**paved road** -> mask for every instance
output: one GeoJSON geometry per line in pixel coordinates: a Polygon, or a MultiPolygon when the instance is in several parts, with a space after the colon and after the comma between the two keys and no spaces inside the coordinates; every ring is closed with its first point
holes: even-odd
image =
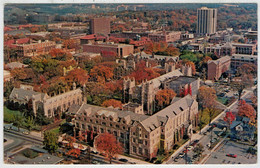
{"type": "MultiPolygon", "coordinates": [[[[207,135],[205,135],[197,133],[192,135],[192,140],[197,139],[201,140],[198,142],[202,144],[203,144],[205,151],[203,154],[208,154],[209,156],[211,152],[210,152],[206,146],[210,141],[210,133],[207,133],[207,135]]],[[[223,118],[225,115],[225,111],[228,109],[234,110],[237,109],[238,105],[238,102],[236,101],[228,107],[211,122],[214,123],[223,125],[227,125],[225,124],[227,123],[223,122],[223,118]]],[[[189,142],[186,142],[184,145],[179,148],[176,152],[171,155],[170,159],[163,163],[170,164],[183,164],[185,163],[184,158],[178,160],[178,162],[174,162],[173,158],[174,159],[177,156],[183,151],[185,146],[189,144],[189,142]]],[[[251,88],[246,90],[243,96],[241,98],[243,99],[251,97],[252,92],[254,88],[251,88]]],[[[206,132],[207,129],[208,131],[209,126],[207,125],[202,129],[202,133],[206,132]]],[[[216,138],[216,133],[215,135],[214,131],[218,131],[220,130],[215,130],[215,128],[214,128],[212,133],[213,139],[216,138]]],[[[190,152],[190,155],[192,155],[192,152],[190,152]]],[[[189,153],[188,151],[188,155],[189,157],[189,153]]]]}

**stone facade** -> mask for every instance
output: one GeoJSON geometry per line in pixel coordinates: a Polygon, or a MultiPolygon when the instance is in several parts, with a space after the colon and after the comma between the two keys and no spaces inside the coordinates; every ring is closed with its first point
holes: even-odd
{"type": "Polygon", "coordinates": [[[107,132],[115,135],[118,141],[124,145],[125,152],[135,157],[146,158],[152,159],[151,158],[157,155],[158,149],[163,149],[168,150],[172,148],[175,143],[182,139],[184,135],[192,135],[192,126],[196,126],[198,122],[198,103],[189,94],[183,98],[177,98],[173,99],[171,105],[151,116],[139,114],[128,111],[121,111],[109,108],[105,108],[86,104],[80,105],[82,106],[75,111],[75,118],[74,122],[76,127],[81,133],[87,131],[92,131],[97,134],[107,132]]]}
{"type": "Polygon", "coordinates": [[[135,103],[142,104],[145,114],[149,114],[149,115],[153,114],[153,113],[155,109],[155,102],[154,102],[157,91],[159,91],[163,81],[173,77],[181,76],[182,74],[179,70],[175,70],[173,71],[165,74],[157,78],[155,78],[149,81],[143,81],[140,85],[136,85],[134,79],[126,78],[123,82],[123,92],[124,102],[126,103],[130,101],[135,103]]]}
{"type": "Polygon", "coordinates": [[[31,100],[32,104],[33,111],[35,115],[36,116],[38,112],[42,112],[44,116],[51,118],[51,117],[55,117],[56,115],[60,115],[59,113],[65,112],[71,105],[76,104],[82,104],[82,93],[81,89],[76,89],[74,86],[74,89],[70,91],[65,92],[58,95],[52,96],[53,97],[46,95],[48,94],[33,91],[32,88],[26,87],[28,88],[14,88],[11,93],[9,97],[9,100],[14,102],[18,102],[20,104],[27,104],[31,100]]]}

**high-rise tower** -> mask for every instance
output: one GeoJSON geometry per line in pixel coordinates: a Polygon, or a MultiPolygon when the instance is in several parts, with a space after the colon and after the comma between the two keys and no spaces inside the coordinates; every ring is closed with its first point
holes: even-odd
{"type": "Polygon", "coordinates": [[[216,32],[217,22],[217,9],[213,8],[202,7],[202,8],[197,9],[197,34],[203,35],[206,34],[214,34],[216,32]]]}
{"type": "Polygon", "coordinates": [[[109,33],[110,35],[110,19],[108,18],[102,17],[104,18],[96,18],[90,19],[90,33],[93,34],[99,34],[107,36],[109,33]]]}

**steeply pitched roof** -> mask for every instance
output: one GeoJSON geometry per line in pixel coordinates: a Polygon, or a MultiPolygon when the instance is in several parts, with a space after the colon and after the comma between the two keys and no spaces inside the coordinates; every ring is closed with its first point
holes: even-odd
{"type": "Polygon", "coordinates": [[[40,98],[44,98],[42,97],[46,94],[37,92],[30,90],[26,90],[19,88],[14,88],[11,93],[9,97],[10,99],[14,99],[20,101],[30,101],[28,100],[32,99],[33,96],[36,96],[40,98]]]}
{"type": "Polygon", "coordinates": [[[113,116],[111,117],[116,118],[124,118],[124,119],[129,121],[130,120],[138,121],[140,122],[150,117],[148,116],[134,113],[130,111],[123,111],[110,108],[106,108],[92,105],[87,104],[83,104],[77,112],[75,112],[77,116],[78,115],[83,114],[87,112],[89,116],[100,115],[98,116],[105,115],[107,117],[113,116]]]}
{"type": "Polygon", "coordinates": [[[189,95],[186,96],[182,98],[175,98],[176,101],[173,101],[172,104],[146,119],[141,122],[141,123],[148,132],[152,131],[158,127],[164,125],[167,121],[169,117],[174,117],[181,113],[181,112],[185,110],[191,106],[195,100],[189,95]]]}

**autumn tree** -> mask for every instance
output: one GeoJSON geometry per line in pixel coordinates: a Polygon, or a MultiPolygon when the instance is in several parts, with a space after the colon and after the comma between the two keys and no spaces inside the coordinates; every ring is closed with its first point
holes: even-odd
{"type": "Polygon", "coordinates": [[[230,129],[230,126],[235,119],[235,115],[230,111],[229,111],[224,114],[226,114],[224,118],[224,121],[228,123],[230,129]]]}
{"type": "Polygon", "coordinates": [[[108,99],[110,100],[105,100],[102,104],[101,106],[106,107],[114,106],[112,107],[116,108],[117,108],[117,107],[121,109],[122,109],[122,105],[121,101],[120,101],[113,99],[108,99]]]}
{"type": "Polygon", "coordinates": [[[15,69],[11,70],[11,76],[16,80],[21,80],[26,79],[27,75],[24,70],[24,68],[13,68],[15,69]]]}
{"type": "Polygon", "coordinates": [[[243,100],[240,100],[238,110],[238,115],[244,117],[248,117],[250,119],[250,123],[253,123],[251,124],[255,123],[256,115],[256,113],[254,109],[251,105],[247,103],[243,100]]]}
{"type": "Polygon", "coordinates": [[[81,152],[80,149],[78,149],[72,148],[74,149],[70,149],[66,154],[66,155],[71,156],[78,158],[79,157],[81,152]]]}
{"type": "Polygon", "coordinates": [[[67,82],[71,84],[71,86],[74,81],[77,85],[81,85],[82,86],[88,81],[89,77],[87,71],[84,70],[80,68],[76,68],[70,71],[69,72],[65,78],[66,78],[67,82]]]}
{"type": "Polygon", "coordinates": [[[156,95],[155,98],[156,101],[158,106],[160,107],[160,109],[164,108],[164,107],[169,105],[171,101],[176,95],[176,94],[173,90],[169,89],[162,89],[164,90],[159,90],[156,95]]]}
{"type": "Polygon", "coordinates": [[[96,65],[98,66],[94,66],[92,70],[91,68],[90,75],[90,76],[96,80],[97,81],[103,83],[110,80],[111,78],[112,80],[113,74],[113,70],[112,68],[101,65],[96,65]]]}
{"type": "Polygon", "coordinates": [[[199,103],[202,108],[203,109],[207,109],[209,111],[209,115],[210,119],[209,120],[209,124],[210,124],[215,111],[216,105],[216,101],[217,95],[216,97],[216,92],[213,88],[206,86],[201,86],[199,89],[198,99],[199,103]]]}
{"type": "Polygon", "coordinates": [[[95,140],[95,145],[98,151],[105,154],[106,158],[108,159],[111,164],[112,162],[112,158],[119,154],[123,153],[123,148],[120,142],[117,141],[114,135],[107,133],[102,133],[97,136],[95,140]]]}

